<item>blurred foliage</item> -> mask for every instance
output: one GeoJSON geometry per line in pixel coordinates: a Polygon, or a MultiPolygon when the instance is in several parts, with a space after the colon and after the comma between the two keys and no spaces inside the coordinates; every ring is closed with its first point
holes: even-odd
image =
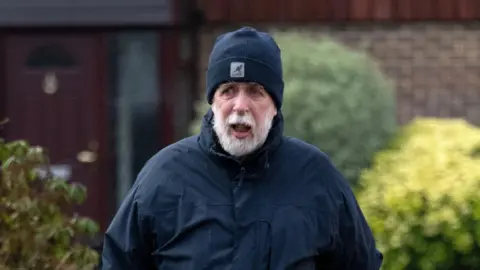
{"type": "MultiPolygon", "coordinates": [[[[355,184],[361,169],[368,167],[375,152],[382,148],[396,130],[396,112],[393,85],[382,73],[376,63],[364,53],[355,51],[327,38],[316,40],[297,33],[278,32],[273,34],[282,51],[285,84],[283,112],[285,121],[285,135],[295,137],[315,145],[328,154],[334,163],[350,182],[355,184]]],[[[190,131],[195,134],[199,132],[202,118],[209,106],[205,102],[196,103],[197,118],[193,121],[190,131]]]]}
{"type": "Polygon", "coordinates": [[[470,125],[462,120],[427,119],[416,120],[403,128],[394,138],[390,146],[376,155],[373,166],[362,173],[360,189],[357,194],[359,203],[374,233],[380,249],[385,256],[384,270],[416,269],[425,270],[480,269],[480,129],[470,125]]]}
{"type": "Polygon", "coordinates": [[[36,269],[94,269],[99,259],[100,254],[77,241],[82,237],[93,236],[99,229],[97,223],[89,219],[74,215],[70,216],[65,214],[68,206],[82,203],[86,197],[86,188],[78,184],[70,184],[63,179],[58,179],[49,174],[45,177],[40,177],[37,168],[48,168],[48,157],[44,148],[30,146],[26,141],[18,141],[6,142],[0,138],[0,161],[1,165],[0,192],[0,270],[13,269],[17,270],[36,269]]]}
{"type": "Polygon", "coordinates": [[[203,100],[199,100],[194,103],[194,108],[196,116],[191,123],[189,127],[189,130],[190,134],[199,134],[201,130],[201,127],[204,116],[210,107],[210,106],[207,102],[203,100]]]}
{"type": "Polygon", "coordinates": [[[394,132],[396,127],[396,117],[395,100],[392,86],[388,80],[381,72],[374,61],[365,54],[350,49],[330,39],[324,39],[320,41],[304,37],[299,34],[287,34],[279,33],[274,36],[282,50],[284,69],[285,91],[283,112],[286,121],[284,134],[304,140],[317,146],[331,157],[333,162],[351,183],[355,183],[361,170],[369,165],[374,153],[383,147],[394,132]]]}

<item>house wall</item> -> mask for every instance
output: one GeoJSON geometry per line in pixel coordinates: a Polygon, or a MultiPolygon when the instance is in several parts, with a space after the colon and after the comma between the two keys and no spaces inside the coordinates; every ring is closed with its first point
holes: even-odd
{"type": "Polygon", "coordinates": [[[304,0],[300,1],[286,0],[195,0],[199,8],[205,11],[206,21],[210,24],[241,23],[250,22],[264,23],[279,22],[301,23],[322,21],[331,22],[387,21],[440,20],[471,20],[480,18],[480,2],[476,0],[333,0],[304,0]]]}
{"type": "MultiPolygon", "coordinates": [[[[327,35],[355,49],[367,51],[374,59],[379,61],[382,69],[395,83],[398,108],[397,116],[400,123],[405,123],[417,116],[456,117],[461,117],[475,124],[480,124],[480,22],[429,22],[407,23],[345,23],[341,24],[329,23],[304,24],[300,26],[291,24],[282,24],[281,29],[309,32],[314,37],[319,37],[327,35]]],[[[212,44],[216,36],[223,31],[230,30],[234,27],[212,27],[206,27],[201,31],[200,60],[198,68],[199,76],[198,84],[199,98],[204,98],[205,80],[205,73],[212,44]]],[[[274,25],[262,24],[249,24],[263,30],[273,29],[274,25]]]]}

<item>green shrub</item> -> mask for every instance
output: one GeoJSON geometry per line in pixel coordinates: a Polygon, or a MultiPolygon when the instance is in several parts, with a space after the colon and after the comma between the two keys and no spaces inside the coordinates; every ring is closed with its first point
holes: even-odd
{"type": "MultiPolygon", "coordinates": [[[[285,120],[285,134],[304,140],[317,146],[329,155],[335,164],[351,183],[355,183],[359,173],[362,169],[368,166],[374,153],[380,149],[395,131],[396,127],[396,115],[395,100],[392,83],[384,77],[377,65],[366,54],[357,52],[329,39],[317,40],[305,37],[299,34],[285,33],[276,33],[274,36],[282,50],[285,86],[283,112],[285,120]]],[[[192,124],[191,131],[195,133],[199,131],[199,121],[208,107],[203,102],[197,105],[198,118],[192,124]]]]}
{"type": "Polygon", "coordinates": [[[62,179],[57,179],[50,175],[40,177],[37,169],[44,166],[48,166],[48,156],[43,148],[30,146],[26,141],[20,141],[6,142],[0,138],[0,162],[1,166],[0,185],[0,269],[4,270],[9,269],[21,270],[34,269],[93,269],[99,259],[99,253],[81,244],[77,240],[81,237],[93,236],[98,230],[98,225],[92,220],[78,216],[70,216],[65,214],[69,206],[82,203],[86,197],[85,187],[77,184],[70,184],[62,179]]]}
{"type": "Polygon", "coordinates": [[[480,129],[460,120],[418,119],[403,128],[394,138],[390,146],[376,155],[373,166],[362,173],[361,188],[357,194],[358,200],[381,248],[385,255],[384,270],[417,269],[423,270],[472,269],[480,269],[480,129]]]}
{"type": "Polygon", "coordinates": [[[190,134],[199,134],[201,130],[201,125],[205,114],[211,106],[205,101],[201,100],[195,102],[194,107],[196,117],[194,118],[189,127],[189,130],[190,134]]]}

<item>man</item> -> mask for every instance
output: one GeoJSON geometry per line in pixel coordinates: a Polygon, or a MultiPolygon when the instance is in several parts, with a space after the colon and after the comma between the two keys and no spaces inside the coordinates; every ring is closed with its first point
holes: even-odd
{"type": "Polygon", "coordinates": [[[201,133],[197,136],[189,137],[163,149],[147,163],[118,211],[106,233],[103,254],[103,269],[199,269],[217,270],[236,269],[241,270],[332,269],[379,270],[383,255],[377,251],[372,234],[351,190],[325,154],[316,148],[297,139],[283,136],[282,99],[284,87],[280,51],[276,43],[268,34],[246,27],[223,35],[217,39],[209,60],[207,75],[207,100],[212,106],[204,118],[201,133]]]}

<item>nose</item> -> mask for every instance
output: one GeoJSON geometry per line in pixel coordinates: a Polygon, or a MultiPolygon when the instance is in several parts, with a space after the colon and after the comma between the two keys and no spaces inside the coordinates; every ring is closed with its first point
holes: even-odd
{"type": "Polygon", "coordinates": [[[235,98],[234,102],[233,111],[238,113],[241,114],[247,113],[249,110],[250,102],[249,98],[242,90],[235,98]]]}

